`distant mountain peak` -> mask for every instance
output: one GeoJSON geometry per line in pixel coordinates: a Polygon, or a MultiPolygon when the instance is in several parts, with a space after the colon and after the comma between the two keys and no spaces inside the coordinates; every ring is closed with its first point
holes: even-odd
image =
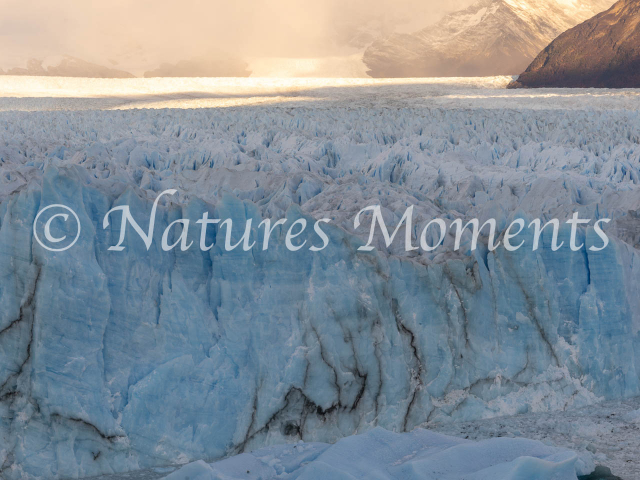
{"type": "Polygon", "coordinates": [[[514,74],[524,69],[540,50],[559,34],[611,5],[611,0],[596,0],[587,4],[572,0],[480,0],[465,9],[448,15],[434,25],[411,34],[395,34],[377,40],[365,51],[364,62],[369,68],[369,74],[375,77],[434,76],[482,76],[506,74],[514,74]]]}

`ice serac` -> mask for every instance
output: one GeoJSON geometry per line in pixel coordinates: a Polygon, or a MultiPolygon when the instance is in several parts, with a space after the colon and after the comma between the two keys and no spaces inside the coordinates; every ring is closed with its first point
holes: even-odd
{"type": "MultiPolygon", "coordinates": [[[[432,109],[396,110],[257,108],[183,111],[10,113],[0,116],[0,403],[0,466],[4,478],[72,478],[203,459],[210,461],[269,445],[298,441],[330,443],[377,426],[401,433],[423,424],[571,407],[639,394],[640,328],[637,290],[640,277],[638,205],[640,201],[637,136],[628,127],[638,122],[637,111],[480,111],[432,109]],[[551,252],[551,235],[545,231],[542,248],[469,252],[466,236],[463,251],[453,254],[450,235],[436,252],[405,253],[403,237],[370,253],[357,250],[367,240],[366,226],[354,231],[353,218],[363,206],[381,204],[387,225],[395,225],[409,205],[415,205],[413,241],[430,218],[496,218],[501,231],[512,217],[567,219],[576,210],[582,218],[613,218],[606,228],[612,242],[604,251],[569,250],[570,231],[560,231],[565,248],[551,252]],[[206,244],[216,244],[208,253],[198,249],[200,230],[189,229],[190,250],[161,251],[161,233],[174,219],[187,218],[193,226],[206,210],[210,218],[233,219],[233,244],[250,218],[255,239],[262,218],[286,218],[288,223],[275,229],[267,251],[259,241],[250,251],[224,249],[225,229],[210,228],[206,244]],[[48,252],[33,240],[32,225],[38,211],[50,204],[65,204],[77,213],[82,227],[77,245],[65,252],[48,252]],[[154,198],[167,187],[179,190],[161,199],[150,250],[129,226],[122,252],[108,250],[121,235],[118,212],[103,230],[103,217],[112,207],[129,204],[133,216],[146,230],[154,198]],[[284,235],[294,219],[331,218],[328,248],[314,254],[307,247],[320,241],[310,228],[293,242],[308,243],[296,253],[286,249],[284,235]]],[[[578,243],[601,245],[593,228],[579,230],[578,243]]],[[[72,224],[57,222],[53,234],[75,236],[72,224]]]]}

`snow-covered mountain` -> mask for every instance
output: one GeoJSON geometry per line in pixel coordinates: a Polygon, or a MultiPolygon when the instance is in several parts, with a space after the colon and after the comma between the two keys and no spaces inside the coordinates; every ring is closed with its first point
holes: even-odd
{"type": "Polygon", "coordinates": [[[40,60],[33,58],[29,59],[24,67],[17,67],[9,68],[5,71],[0,69],[0,74],[13,75],[48,76],[80,77],[101,78],[130,78],[135,76],[127,71],[108,67],[99,64],[93,63],[68,55],[61,56],[53,56],[40,60]]]}
{"type": "Polygon", "coordinates": [[[561,33],[612,5],[611,0],[594,0],[584,4],[577,0],[480,0],[466,9],[446,16],[436,24],[412,34],[394,34],[377,40],[365,51],[364,61],[370,69],[368,73],[375,77],[465,76],[509,75],[521,72],[546,45],[561,33]]]}

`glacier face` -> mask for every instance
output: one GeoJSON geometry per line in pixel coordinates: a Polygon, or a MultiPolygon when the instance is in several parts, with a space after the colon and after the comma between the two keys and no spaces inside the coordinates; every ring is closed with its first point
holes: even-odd
{"type": "MultiPolygon", "coordinates": [[[[201,459],[212,460],[262,446],[293,441],[329,442],[378,426],[402,432],[423,424],[565,408],[640,394],[640,319],[638,298],[640,221],[638,112],[620,110],[532,111],[425,108],[382,109],[334,106],[311,108],[262,107],[174,111],[1,113],[0,120],[0,464],[4,478],[78,477],[201,459]],[[613,241],[602,252],[560,250],[552,253],[547,235],[543,248],[452,253],[450,237],[436,252],[406,253],[401,240],[370,253],[357,252],[368,231],[353,229],[353,217],[363,206],[381,204],[387,225],[395,225],[408,205],[414,204],[418,226],[433,218],[496,218],[503,229],[513,217],[567,219],[575,210],[584,218],[613,218],[606,231],[613,241]],[[331,218],[329,248],[317,253],[284,249],[285,229],[277,228],[271,248],[227,251],[217,229],[209,230],[213,250],[161,251],[160,235],[175,218],[199,219],[203,212],[242,225],[250,217],[255,228],[262,218],[331,218]],[[82,228],[78,243],[67,252],[48,252],[32,240],[32,223],[39,209],[51,204],[66,204],[78,214],[82,228]],[[124,253],[107,250],[120,236],[118,220],[103,230],[102,217],[114,206],[127,204],[145,229],[154,197],[169,187],[179,191],[160,205],[151,249],[129,230],[124,253]]],[[[579,234],[588,244],[597,240],[589,228],[579,234]]]]}

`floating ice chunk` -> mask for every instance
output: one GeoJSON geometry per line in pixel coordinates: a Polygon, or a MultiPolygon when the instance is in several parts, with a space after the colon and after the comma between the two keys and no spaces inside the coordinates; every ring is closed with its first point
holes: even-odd
{"type": "Polygon", "coordinates": [[[576,480],[577,475],[588,474],[595,468],[592,458],[584,454],[580,456],[572,451],[545,445],[538,441],[524,439],[498,438],[477,442],[451,437],[421,429],[405,434],[394,433],[378,427],[364,434],[342,438],[335,445],[302,443],[261,449],[250,454],[242,454],[208,465],[200,461],[186,466],[168,476],[165,480],[266,480],[271,479],[294,480],[340,480],[365,479],[388,480],[423,480],[427,479],[452,480],[576,480]]]}

